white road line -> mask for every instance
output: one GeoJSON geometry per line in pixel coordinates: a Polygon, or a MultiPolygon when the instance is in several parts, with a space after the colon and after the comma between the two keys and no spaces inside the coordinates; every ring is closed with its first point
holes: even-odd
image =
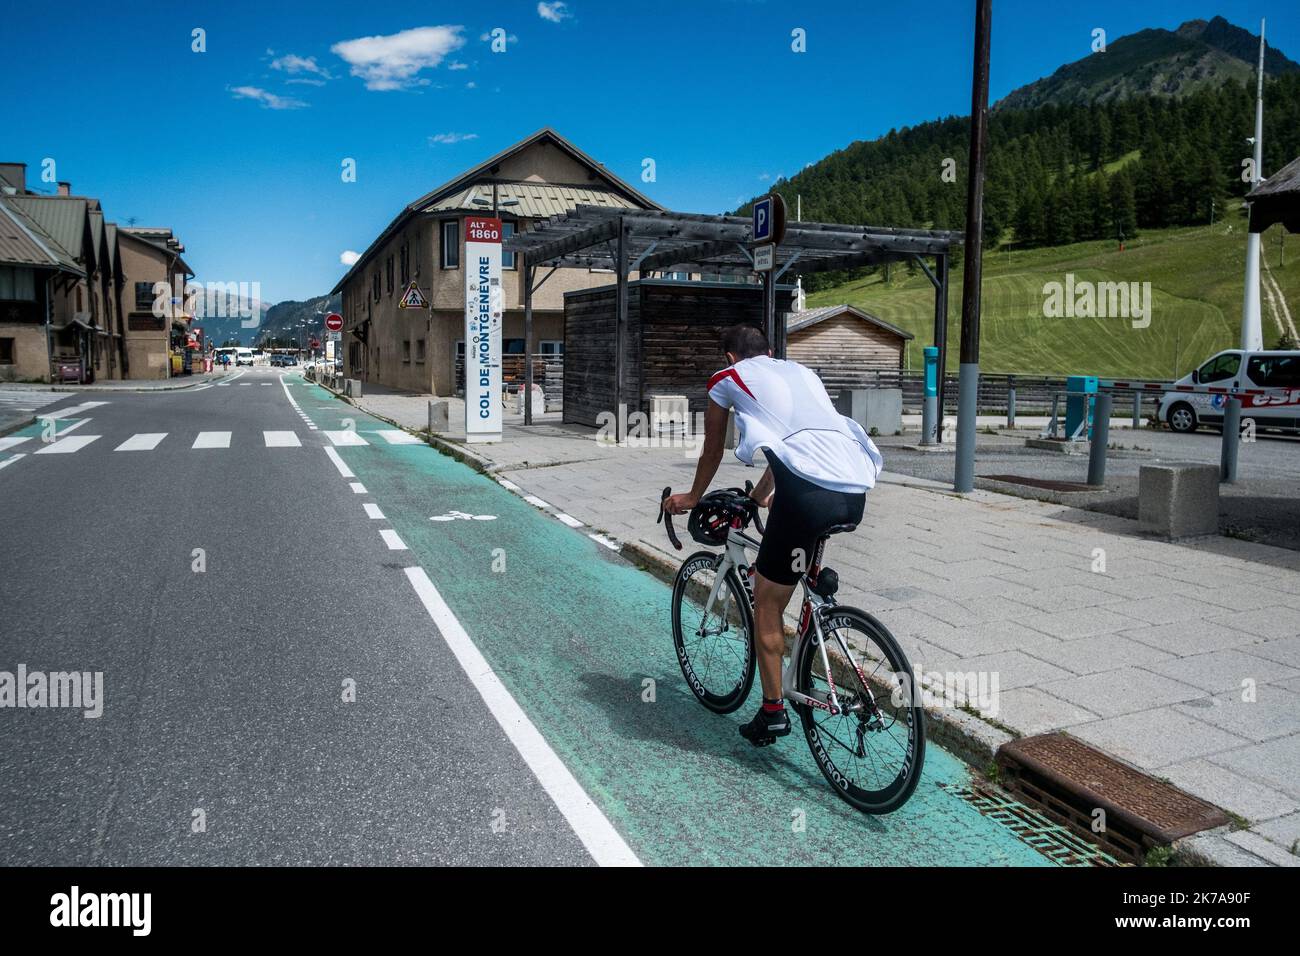
{"type": "Polygon", "coordinates": [[[93,420],[90,418],[85,418],[77,421],[60,431],[58,431],[56,425],[56,436],[60,436],[65,435],[93,420]]]}
{"type": "Polygon", "coordinates": [[[389,550],[409,550],[406,545],[394,530],[390,529],[382,529],[380,533],[389,550]]]}
{"type": "Polygon", "coordinates": [[[11,457],[0,462],[0,470],[12,464],[26,456],[26,453],[16,453],[11,457]]]}
{"type": "Polygon", "coordinates": [[[355,474],[346,464],[333,447],[325,447],[324,450],[326,454],[332,461],[342,477],[347,478],[356,478],[355,474]]]}
{"type": "Polygon", "coordinates": [[[266,447],[301,447],[301,441],[295,432],[291,431],[264,431],[264,442],[266,447]]]}
{"type": "Polygon", "coordinates": [[[605,535],[597,533],[588,533],[588,537],[602,545],[614,551],[618,551],[622,548],[617,541],[605,535]]]}
{"type": "Polygon", "coordinates": [[[424,444],[419,438],[407,432],[396,429],[390,429],[388,430],[375,430],[375,433],[381,437],[387,442],[393,445],[408,444],[424,444]]]}
{"type": "Polygon", "coordinates": [[[571,528],[578,528],[583,527],[583,523],[580,521],[565,513],[559,512],[555,514],[557,518],[571,528]]]}
{"type": "Polygon", "coordinates": [[[365,486],[359,482],[352,482],[350,485],[352,492],[358,494],[366,494],[367,492],[365,486]]]}
{"type": "Polygon", "coordinates": [[[365,503],[363,506],[369,518],[381,520],[385,517],[378,505],[371,503],[365,503]]]}
{"type": "Polygon", "coordinates": [[[152,451],[169,433],[137,433],[118,446],[114,451],[152,451]]]}
{"type": "Polygon", "coordinates": [[[641,862],[607,818],[574,777],[502,683],[421,567],[407,567],[405,573],[438,630],[504,732],[596,862],[602,866],[640,866],[641,862]]]}
{"type": "Polygon", "coordinates": [[[525,495],[524,500],[538,508],[542,509],[546,509],[550,508],[550,504],[533,495],[525,495]]]}
{"type": "Polygon", "coordinates": [[[497,480],[500,485],[510,491],[515,492],[521,491],[521,487],[505,478],[498,478],[497,480]]]}
{"type": "Polygon", "coordinates": [[[91,401],[72,406],[53,412],[37,415],[38,420],[47,419],[53,419],[55,420],[72,417],[77,417],[89,410],[109,403],[101,401],[91,401]]]}
{"type": "Polygon", "coordinates": [[[48,454],[73,453],[90,444],[102,436],[94,435],[78,435],[64,439],[60,439],[37,450],[34,454],[48,454]]]}
{"type": "Polygon", "coordinates": [[[232,433],[228,431],[215,431],[207,432],[200,430],[192,446],[193,449],[223,448],[229,448],[232,433]]]}
{"type": "Polygon", "coordinates": [[[0,438],[0,451],[3,451],[22,443],[30,440],[32,436],[6,436],[0,438]]]}
{"type": "Polygon", "coordinates": [[[324,433],[334,446],[342,446],[346,447],[357,446],[367,446],[370,444],[356,432],[351,430],[333,431],[324,431],[324,433]]]}

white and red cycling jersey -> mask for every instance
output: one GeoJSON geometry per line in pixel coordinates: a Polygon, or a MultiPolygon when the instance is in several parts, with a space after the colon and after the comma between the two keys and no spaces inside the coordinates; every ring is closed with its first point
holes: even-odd
{"type": "Polygon", "coordinates": [[[838,413],[818,376],[797,362],[756,355],[738,362],[714,374],[708,384],[709,399],[724,408],[734,409],[739,436],[735,455],[744,463],[752,465],[754,452],[761,448],[777,457],[790,471],[828,490],[856,493],[872,489],[883,467],[883,458],[874,443],[858,423],[838,413]]]}

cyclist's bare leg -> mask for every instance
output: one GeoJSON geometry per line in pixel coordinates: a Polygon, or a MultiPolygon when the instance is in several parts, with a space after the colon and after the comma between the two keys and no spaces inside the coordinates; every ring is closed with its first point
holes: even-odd
{"type": "Polygon", "coordinates": [[[758,665],[764,699],[777,700],[783,696],[781,672],[784,649],[783,615],[796,586],[775,583],[755,571],[755,622],[758,665]]]}

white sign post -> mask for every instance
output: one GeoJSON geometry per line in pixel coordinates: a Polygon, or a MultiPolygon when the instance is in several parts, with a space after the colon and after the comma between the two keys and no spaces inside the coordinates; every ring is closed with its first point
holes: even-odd
{"type": "Polygon", "coordinates": [[[465,219],[465,264],[466,286],[465,340],[467,344],[464,369],[465,389],[466,437],[469,443],[498,442],[502,436],[502,334],[503,294],[501,284],[501,254],[502,222],[497,218],[471,216],[465,219]]]}

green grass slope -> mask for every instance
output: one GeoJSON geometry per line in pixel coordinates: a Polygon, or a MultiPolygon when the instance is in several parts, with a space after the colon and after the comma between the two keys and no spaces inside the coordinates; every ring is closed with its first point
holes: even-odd
{"type": "MultiPolygon", "coordinates": [[[[1243,291],[1246,233],[1239,219],[1210,226],[1146,231],[1121,252],[1113,241],[1102,241],[1020,251],[997,250],[984,255],[981,366],[984,371],[1032,374],[1085,374],[1166,379],[1184,374],[1216,351],[1238,344],[1243,291]],[[1149,327],[1134,328],[1131,320],[1119,318],[1046,318],[1044,285],[1064,281],[1068,272],[1078,281],[1150,282],[1153,302],[1149,327]]],[[[854,305],[916,335],[907,355],[910,368],[921,367],[921,347],[933,341],[933,291],[924,274],[908,275],[905,267],[895,267],[888,285],[881,273],[810,294],[807,307],[844,303],[854,305]]],[[[1285,266],[1279,266],[1279,230],[1275,227],[1264,236],[1265,257],[1295,319],[1300,322],[1300,238],[1286,236],[1285,266]]],[[[957,369],[963,271],[956,269],[949,278],[948,369],[957,369]]],[[[1265,345],[1273,345],[1281,332],[1265,298],[1263,316],[1265,345]]]]}

